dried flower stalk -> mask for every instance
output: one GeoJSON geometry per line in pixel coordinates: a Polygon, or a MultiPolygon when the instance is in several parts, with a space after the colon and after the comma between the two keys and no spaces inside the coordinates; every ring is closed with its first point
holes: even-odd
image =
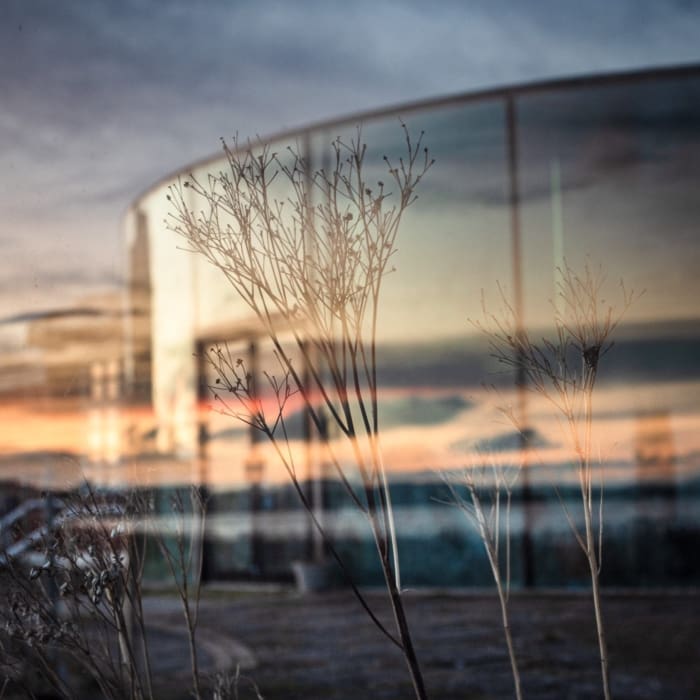
{"type": "Polygon", "coordinates": [[[202,181],[193,177],[170,188],[172,210],[167,225],[187,240],[189,248],[217,267],[259,320],[273,345],[280,368],[278,375],[263,375],[278,404],[269,416],[264,410],[256,377],[246,371],[241,358],[230,357],[227,347],[213,347],[206,358],[218,375],[214,389],[222,411],[251,425],[269,437],[303,504],[334,557],[343,566],[300,485],[287,433],[285,410],[290,397],[298,391],[319,436],[326,436],[326,416],[350,447],[360,480],[359,492],[329,441],[326,446],[334,470],[356,508],[366,517],[374,539],[395,618],[398,636],[392,635],[378,619],[353,583],[354,593],[379,629],[404,653],[417,697],[427,697],[402,603],[399,562],[389,488],[381,456],[376,349],[380,289],[384,278],[390,271],[402,214],[416,200],[415,190],[432,163],[420,137],[414,144],[404,124],[405,154],[396,164],[385,156],[387,179],[368,184],[364,173],[367,148],[359,129],[349,143],[339,138],[332,143],[332,166],[314,172],[308,159],[292,148],[280,157],[266,145],[224,144],[229,169],[202,181]],[[304,371],[294,366],[282,338],[291,333],[293,345],[303,357],[304,371]],[[283,180],[289,194],[282,199],[274,196],[276,178],[283,180]]]}
{"type": "MultiPolygon", "coordinates": [[[[560,272],[557,293],[559,302],[555,307],[553,339],[543,338],[538,342],[517,324],[514,310],[502,292],[505,313],[503,318],[484,310],[486,322],[473,324],[487,335],[493,357],[503,366],[521,372],[527,389],[545,398],[560,416],[563,429],[572,446],[581,499],[584,527],[582,532],[562,502],[569,526],[588,563],[597,633],[603,689],[606,700],[610,700],[609,662],[601,602],[600,583],[603,535],[603,483],[601,470],[598,483],[599,499],[594,498],[595,462],[593,455],[593,397],[601,360],[613,346],[611,337],[624,315],[638,295],[628,291],[621,282],[622,301],[617,311],[600,297],[606,278],[601,267],[594,269],[587,263],[579,274],[566,261],[560,272]]],[[[527,427],[518,424],[518,417],[510,412],[510,417],[521,432],[527,427]]]]}

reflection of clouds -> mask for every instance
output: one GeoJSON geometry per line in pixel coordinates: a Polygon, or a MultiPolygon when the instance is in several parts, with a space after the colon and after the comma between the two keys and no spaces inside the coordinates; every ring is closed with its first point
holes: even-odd
{"type": "MultiPolygon", "coordinates": [[[[688,398],[700,394],[700,382],[683,384],[654,384],[601,388],[594,399],[598,414],[593,427],[595,471],[602,472],[607,485],[625,485],[648,482],[677,483],[700,476],[700,414],[688,398]]],[[[440,422],[396,426],[382,430],[381,441],[385,464],[393,481],[437,479],[436,470],[461,470],[470,464],[470,451],[459,449],[462,444],[489,445],[489,454],[503,464],[518,464],[522,459],[513,439],[514,433],[495,408],[516,399],[514,393],[502,392],[499,399],[480,388],[462,396],[472,404],[470,411],[460,411],[440,422]]],[[[182,483],[204,476],[214,488],[245,488],[251,484],[246,465],[254,458],[263,462],[262,482],[269,485],[287,484],[289,477],[271,445],[264,441],[256,445],[254,456],[246,431],[236,432],[237,440],[213,440],[206,445],[208,459],[203,465],[166,456],[158,458],[148,456],[149,443],[139,443],[133,436],[144,435],[154,422],[153,413],[146,409],[119,407],[120,440],[132,450],[111,467],[90,474],[99,483],[105,479],[139,484],[182,483]]],[[[102,436],[89,434],[88,406],[65,400],[43,410],[32,401],[0,403],[2,476],[41,481],[46,473],[43,465],[49,463],[57,480],[74,480],[78,464],[90,469],[85,453],[93,440],[117,440],[114,430],[102,436]],[[18,474],[18,465],[25,463],[23,454],[34,453],[73,455],[70,460],[50,458],[18,474]]],[[[531,423],[540,438],[529,454],[528,467],[532,485],[577,484],[572,448],[558,420],[546,402],[533,396],[529,404],[531,423]]],[[[332,467],[319,471],[319,465],[328,461],[321,445],[313,446],[311,466],[307,444],[300,440],[290,440],[288,452],[302,481],[309,475],[308,469],[334,479],[332,467]]],[[[347,441],[336,439],[329,446],[351,476],[355,473],[355,457],[347,441]]],[[[211,415],[213,426],[219,429],[234,428],[229,418],[211,415]]]]}
{"type": "MultiPolygon", "coordinates": [[[[438,11],[418,3],[378,6],[365,1],[351,4],[276,5],[272,10],[251,2],[195,4],[178,0],[162,8],[101,2],[68,5],[42,1],[33,3],[3,2],[0,44],[5,99],[0,120],[2,132],[0,207],[8,214],[6,222],[26,244],[25,251],[47,251],[55,240],[73,241],[73,251],[91,249],[95,269],[107,269],[116,250],[119,204],[164,172],[214,149],[216,135],[253,134],[340,113],[437,93],[570,73],[698,59],[695,27],[698,13],[694,6],[633,7],[626,2],[591,13],[572,21],[570,8],[480,2],[470,5],[468,22],[462,4],[443,4],[438,11]],[[341,28],[362,26],[363,50],[358,52],[356,33],[341,28]],[[420,32],[423,41],[405,41],[420,32]]],[[[498,118],[460,126],[479,143],[502,127],[498,118]]],[[[457,123],[435,135],[435,146],[445,151],[460,127],[457,123]]],[[[70,252],[52,256],[70,267],[70,252]]]]}
{"type": "MultiPolygon", "coordinates": [[[[86,318],[119,317],[124,316],[124,312],[89,306],[77,306],[72,308],[65,308],[35,311],[30,311],[13,315],[5,318],[0,318],[0,325],[25,322],[54,320],[63,318],[74,319],[86,318]]],[[[94,337],[94,334],[85,333],[87,339],[94,337]]]]}
{"type": "MultiPolygon", "coordinates": [[[[460,413],[472,407],[472,402],[465,396],[455,393],[446,393],[421,387],[411,388],[402,387],[397,389],[380,389],[378,403],[380,426],[383,431],[397,427],[419,425],[432,425],[448,422],[460,413]]],[[[211,398],[206,405],[212,412],[212,417],[219,416],[216,420],[216,427],[210,430],[210,440],[238,439],[248,428],[238,420],[219,413],[217,402],[211,398]]],[[[289,399],[285,413],[287,435],[293,440],[303,439],[303,401],[298,393],[289,399]]],[[[277,405],[274,399],[264,396],[262,402],[266,415],[272,416],[276,415],[277,405]]],[[[326,412],[319,395],[312,402],[326,412]]],[[[361,425],[360,415],[355,417],[361,425]]]]}
{"type": "Polygon", "coordinates": [[[515,430],[497,435],[488,439],[480,440],[475,443],[468,440],[462,440],[451,445],[449,448],[455,451],[463,451],[471,450],[481,453],[509,452],[519,450],[524,441],[532,448],[547,448],[553,445],[537,432],[531,429],[526,429],[521,432],[515,430]]]}
{"type": "MultiPolygon", "coordinates": [[[[627,484],[651,480],[683,479],[700,474],[700,417],[696,405],[700,382],[662,383],[601,386],[594,397],[596,417],[593,427],[594,445],[594,472],[603,473],[605,482],[627,484]],[[662,433],[667,436],[665,444],[673,444],[673,470],[669,471],[669,458],[639,464],[640,429],[651,435],[662,433]],[[655,407],[654,414],[644,412],[644,406],[655,407]]],[[[513,389],[502,389],[498,395],[480,388],[457,395],[415,390],[404,395],[395,391],[395,406],[408,405],[419,395],[421,408],[426,411],[444,401],[450,406],[470,407],[443,416],[443,420],[425,420],[411,424],[407,422],[385,423],[380,434],[385,465],[394,479],[424,479],[436,470],[461,470],[470,463],[470,455],[482,451],[505,464],[519,464],[522,460],[517,432],[500,410],[516,404],[517,398],[513,389]]],[[[527,463],[533,485],[576,484],[575,453],[569,434],[550,404],[540,396],[528,395],[528,411],[533,437],[527,463]]],[[[236,444],[223,440],[213,441],[209,447],[212,463],[211,475],[216,481],[245,483],[243,465],[250,449],[244,432],[228,424],[236,444]]],[[[264,481],[274,483],[285,481],[286,474],[274,452],[264,442],[258,446],[265,461],[264,481]]],[[[354,454],[344,440],[336,439],[329,443],[333,452],[352,474],[355,469],[354,454]]],[[[303,475],[307,457],[304,441],[293,439],[290,448],[297,467],[303,475]]],[[[226,422],[218,422],[219,429],[226,429],[226,422]]]]}
{"type": "MultiPolygon", "coordinates": [[[[641,169],[658,187],[670,181],[692,182],[694,174],[689,168],[696,145],[698,103],[683,81],[617,87],[614,91],[601,87],[570,93],[537,94],[523,98],[518,123],[525,177],[521,177],[519,194],[522,204],[550,200],[551,194],[551,158],[559,159],[562,169],[561,187],[564,193],[587,189],[602,180],[633,178],[641,169]],[[658,104],[668,105],[660,110],[658,104]]],[[[453,207],[478,204],[490,207],[508,207],[509,199],[502,107],[498,102],[492,105],[467,105],[460,119],[449,119],[451,112],[425,115],[425,127],[430,135],[431,150],[439,165],[424,184],[422,198],[442,203],[447,200],[453,207]],[[445,143],[446,153],[440,150],[445,143]]]]}
{"type": "Polygon", "coordinates": [[[407,396],[380,402],[379,407],[382,428],[385,430],[404,425],[410,426],[433,425],[451,421],[459,414],[470,407],[470,401],[457,394],[441,396],[427,397],[411,394],[407,396]]]}

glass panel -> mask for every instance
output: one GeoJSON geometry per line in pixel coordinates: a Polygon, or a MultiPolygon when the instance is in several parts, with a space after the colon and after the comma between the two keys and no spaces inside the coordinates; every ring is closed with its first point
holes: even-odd
{"type": "MultiPolygon", "coordinates": [[[[487,399],[475,401],[489,370],[483,342],[468,320],[481,317],[481,290],[497,278],[507,282],[511,277],[506,138],[504,109],[501,100],[475,105],[454,105],[402,115],[415,145],[421,130],[434,165],[417,188],[418,200],[404,213],[391,272],[382,283],[377,338],[380,431],[383,461],[389,475],[405,579],[413,584],[426,583],[425,567],[418,566],[417,554],[428,549],[439,564],[442,583],[487,583],[487,569],[472,565],[483,553],[458,510],[435,504],[435,497],[446,497],[438,471],[460,468],[465,464],[467,445],[483,436],[483,417],[492,410],[487,399]],[[455,556],[455,551],[469,552],[469,556],[455,556]]],[[[361,580],[382,583],[366,523],[335,482],[330,495],[331,514],[327,514],[336,541],[361,580]]],[[[395,190],[384,156],[396,167],[406,155],[405,136],[397,115],[363,123],[361,136],[368,148],[364,162],[367,186],[376,190],[381,180],[389,191],[395,190]]],[[[358,135],[356,124],[315,136],[314,151],[321,164],[332,162],[327,143],[338,133],[347,144],[358,135]]],[[[337,454],[343,454],[348,474],[358,483],[359,475],[347,441],[338,436],[332,445],[337,454]]]]}
{"type": "MultiPolygon", "coordinates": [[[[553,315],[564,310],[556,291],[566,265],[577,272],[602,268],[607,276],[599,297],[621,308],[620,278],[635,295],[613,335],[614,345],[601,359],[594,395],[595,476],[605,467],[607,515],[605,583],[698,583],[700,571],[688,551],[697,538],[699,331],[698,321],[700,88],[697,76],[529,91],[514,98],[514,130],[510,132],[507,95],[478,102],[456,100],[401,113],[414,137],[422,130],[435,163],[418,189],[418,199],[405,213],[392,262],[396,268],[383,282],[377,331],[378,397],[383,463],[389,475],[406,584],[487,585],[489,577],[480,539],[457,509],[446,508],[442,471],[457,473],[485,455],[517,466],[527,441],[526,469],[513,494],[514,582],[578,586],[585,578],[555,487],[577,521],[581,513],[571,447],[547,398],[517,389],[514,372],[503,373],[474,322],[483,322],[482,295],[497,319],[516,308],[518,271],[521,275],[523,327],[534,339],[553,338],[553,315]],[[498,411],[510,407],[525,436],[498,411]],[[520,257],[513,266],[517,230],[521,233],[520,257]]],[[[165,489],[192,482],[205,484],[212,498],[207,550],[210,577],[289,578],[292,559],[324,553],[273,446],[253,439],[246,427],[209,410],[216,402],[202,392],[201,348],[223,341],[248,361],[256,347],[256,372],[279,370],[271,345],[253,311],[240,300],[223,274],[202,258],[182,250],[184,242],[163,223],[171,210],[166,182],[134,203],[126,218],[127,281],[125,295],[100,299],[98,315],[90,304],[68,313],[42,313],[25,320],[26,349],[11,319],[4,324],[1,419],[4,427],[0,464],[6,479],[20,478],[23,486],[9,489],[8,503],[25,487],[64,489],[86,478],[101,486],[165,489]]],[[[326,409],[328,444],[305,424],[301,398],[296,394],[288,404],[290,446],[304,490],[361,583],[381,580],[367,525],[343,490],[329,454],[332,448],[355,486],[360,482],[356,455],[326,409]]],[[[362,128],[368,186],[389,181],[384,155],[395,163],[405,143],[398,115],[367,119],[362,128]]],[[[269,148],[289,164],[288,145],[310,155],[316,168],[331,166],[330,140],[356,136],[356,123],[348,122],[275,142],[269,148]]],[[[305,363],[289,333],[280,340],[302,374],[305,363]]],[[[223,158],[195,168],[200,180],[227,167],[223,158]]],[[[292,192],[280,176],[270,193],[285,201],[292,192]]]]}
{"type": "MultiPolygon", "coordinates": [[[[683,79],[562,91],[523,98],[517,102],[525,316],[526,328],[536,336],[550,333],[553,312],[568,313],[557,290],[565,266],[581,274],[586,265],[607,277],[597,297],[603,311],[611,304],[623,318],[612,336],[614,345],[602,359],[594,394],[593,457],[603,470],[606,493],[606,581],[627,585],[642,580],[662,582],[680,568],[688,553],[673,544],[681,533],[698,527],[691,494],[700,473],[697,357],[700,350],[700,326],[698,322],[698,268],[700,240],[697,234],[700,140],[696,123],[700,109],[700,82],[683,79]],[[628,293],[635,292],[626,311],[621,283],[628,293]],[[652,530],[655,546],[640,549],[652,530]]],[[[557,414],[541,396],[535,396],[528,407],[529,425],[540,442],[531,469],[533,482],[540,486],[546,502],[533,505],[533,523],[543,547],[557,546],[571,536],[549,485],[577,483],[569,431],[561,432],[557,414]]],[[[542,582],[585,581],[585,571],[542,571],[542,582]]],[[[580,510],[574,488],[566,499],[578,521],[580,510]]]]}

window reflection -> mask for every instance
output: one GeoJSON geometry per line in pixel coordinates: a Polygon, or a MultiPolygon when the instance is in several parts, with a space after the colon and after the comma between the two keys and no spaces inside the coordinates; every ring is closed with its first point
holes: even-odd
{"type": "MultiPolygon", "coordinates": [[[[626,553],[624,563],[604,569],[607,583],[699,583],[700,568],[676,566],[688,553],[680,542],[698,542],[697,498],[700,475],[698,276],[699,238],[700,77],[669,77],[494,95],[483,101],[460,100],[401,113],[411,128],[423,129],[437,163],[402,226],[395,272],[386,278],[381,309],[378,354],[383,455],[389,470],[407,584],[487,584],[487,568],[472,565],[482,549],[457,512],[439,503],[446,497],[439,472],[462,470],[476,451],[513,464],[523,460],[523,434],[502,418],[504,406],[527,411],[525,489],[515,492],[512,526],[516,538],[531,536],[531,544],[516,549],[515,578],[540,584],[573,585],[586,581],[561,512],[560,497],[575,511],[576,483],[569,446],[547,401],[530,393],[524,405],[513,375],[504,375],[490,356],[487,340],[469,322],[482,318],[482,292],[497,305],[501,290],[511,302],[521,277],[523,326],[535,336],[547,336],[560,303],[556,292],[563,266],[603,265],[608,277],[601,296],[614,300],[620,283],[644,293],[630,306],[603,361],[595,396],[594,431],[606,492],[609,551],[626,553]],[[514,206],[516,210],[521,252],[513,259],[514,206]],[[653,530],[654,556],[639,548],[653,530]],[[528,575],[528,556],[538,563],[528,575]],[[508,99],[514,120],[509,131],[508,99]]],[[[128,215],[129,276],[124,299],[111,300],[111,312],[98,317],[84,310],[30,321],[29,350],[19,362],[8,354],[2,379],[2,478],[42,488],[69,488],[85,478],[102,485],[164,488],[195,481],[208,490],[210,507],[205,550],[205,573],[210,578],[283,579],[294,559],[323,555],[323,548],[270,446],[243,424],[221,414],[210,390],[216,379],[202,355],[223,343],[260,378],[261,400],[267,401],[263,372],[276,372],[275,356],[257,321],[213,267],[178,248],[179,241],[163,225],[168,209],[165,184],[136,201],[128,215]]],[[[289,444],[311,502],[360,580],[373,584],[379,575],[364,526],[339,489],[324,450],[334,449],[348,465],[353,460],[329,424],[326,436],[310,428],[300,401],[288,405],[289,444]]],[[[369,117],[363,127],[370,174],[401,147],[397,117],[369,117]]],[[[329,139],[354,132],[355,124],[343,124],[272,145],[280,152],[290,145],[303,148],[319,167],[327,166],[329,139]]],[[[223,166],[216,162],[201,167],[198,175],[223,166]]]]}

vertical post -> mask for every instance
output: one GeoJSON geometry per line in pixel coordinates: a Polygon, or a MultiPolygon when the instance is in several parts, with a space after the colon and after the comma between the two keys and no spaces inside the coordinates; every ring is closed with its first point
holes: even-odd
{"type": "Polygon", "coordinates": [[[554,157],[551,162],[550,167],[551,218],[552,238],[553,276],[553,295],[555,311],[560,313],[562,306],[560,296],[560,286],[562,279],[562,271],[564,264],[564,241],[562,195],[561,186],[561,171],[559,157],[554,157]]]}
{"type": "MultiPolygon", "coordinates": [[[[204,342],[198,341],[195,345],[196,377],[196,403],[195,407],[197,424],[197,483],[202,503],[206,503],[208,498],[208,440],[209,436],[207,414],[203,407],[208,398],[208,387],[206,373],[207,367],[205,357],[207,348],[204,342]]],[[[192,538],[192,547],[196,546],[198,551],[193,552],[193,563],[192,570],[200,573],[202,580],[207,581],[211,579],[211,569],[207,552],[206,519],[201,526],[202,538],[192,538]]],[[[193,528],[196,528],[199,524],[194,521],[197,517],[205,518],[205,513],[196,514],[193,510],[193,528]]]]}
{"type": "MultiPolygon", "coordinates": [[[[318,451],[314,461],[314,437],[325,447],[326,434],[314,436],[310,409],[305,405],[303,411],[303,435],[305,443],[306,473],[306,494],[315,518],[319,523],[323,522],[324,493],[323,478],[323,455],[319,458],[318,451]]],[[[307,130],[303,138],[303,155],[308,166],[304,168],[305,180],[305,223],[304,236],[308,254],[317,258],[316,240],[313,234],[314,220],[314,203],[312,198],[314,190],[312,161],[313,157],[311,134],[307,130]]],[[[323,540],[311,517],[307,517],[307,534],[306,553],[310,561],[320,562],[324,559],[325,549],[323,540]]],[[[315,356],[313,345],[306,340],[304,356],[306,357],[302,379],[307,396],[312,396],[313,390],[309,363],[313,363],[315,356]]],[[[322,151],[321,167],[328,171],[328,151],[326,147],[322,151]]],[[[313,280],[313,268],[310,276],[313,280]]]]}
{"type": "MultiPolygon", "coordinates": [[[[53,489],[53,483],[47,492],[45,498],[45,512],[47,539],[49,546],[47,552],[47,559],[49,563],[51,574],[48,578],[47,589],[53,613],[56,620],[61,618],[61,608],[56,580],[53,574],[55,567],[55,553],[53,545],[55,538],[56,518],[58,514],[56,499],[53,489]]],[[[67,683],[68,677],[65,661],[59,653],[58,648],[49,649],[50,656],[55,666],[57,676],[63,683],[67,683]]]]}
{"type": "MultiPolygon", "coordinates": [[[[313,512],[316,508],[314,497],[313,451],[312,447],[313,435],[311,413],[305,402],[303,409],[303,434],[306,468],[305,483],[306,496],[313,512]]],[[[305,224],[303,232],[305,246],[308,247],[313,241],[313,236],[309,236],[309,230],[312,226],[313,206],[310,200],[312,187],[311,162],[312,157],[310,135],[306,132],[303,139],[303,156],[307,162],[307,166],[303,169],[305,180],[304,222],[305,224]]],[[[307,527],[304,558],[312,562],[315,558],[315,548],[316,530],[311,517],[306,516],[307,527]]],[[[311,386],[310,364],[311,360],[307,353],[313,350],[309,342],[305,339],[303,351],[304,361],[302,380],[305,392],[308,397],[311,386]]],[[[315,250],[310,253],[315,256],[315,250]]]]}
{"type": "MultiPolygon", "coordinates": [[[[305,403],[302,414],[302,435],[304,443],[305,465],[305,486],[306,496],[311,506],[315,511],[315,504],[312,439],[313,434],[311,412],[305,403]]],[[[315,559],[314,535],[315,529],[311,518],[307,516],[306,536],[304,546],[304,559],[310,561],[315,559]]],[[[311,383],[309,361],[305,358],[303,367],[302,380],[305,392],[309,392],[311,383]]],[[[304,358],[310,350],[309,343],[304,340],[304,358]]]]}
{"type": "MultiPolygon", "coordinates": [[[[246,465],[247,478],[250,484],[251,543],[251,564],[254,574],[262,576],[265,570],[263,543],[262,535],[260,531],[260,515],[263,503],[261,482],[262,478],[263,466],[257,446],[261,439],[261,435],[258,429],[252,425],[248,428],[251,446],[251,453],[246,465]]],[[[258,348],[256,340],[251,340],[248,349],[248,370],[252,376],[252,384],[255,397],[259,397],[258,388],[259,384],[258,357],[258,348]]]]}
{"type": "MultiPolygon", "coordinates": [[[[520,337],[524,332],[524,318],[522,264],[522,238],[520,214],[519,171],[516,104],[514,95],[510,94],[505,99],[507,143],[510,194],[509,198],[511,231],[511,253],[513,280],[513,307],[515,315],[516,332],[520,337]]],[[[523,527],[521,544],[523,567],[523,585],[528,588],[534,586],[534,563],[531,527],[531,507],[532,495],[529,477],[529,430],[527,412],[527,390],[523,362],[517,361],[516,385],[521,457],[523,461],[522,476],[522,491],[523,527]]]]}

